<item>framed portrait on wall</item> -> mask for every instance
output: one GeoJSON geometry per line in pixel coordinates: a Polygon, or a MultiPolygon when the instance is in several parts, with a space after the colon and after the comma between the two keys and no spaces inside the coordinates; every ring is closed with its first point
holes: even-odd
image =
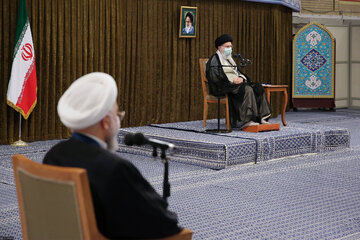
{"type": "Polygon", "coordinates": [[[182,38],[194,38],[196,37],[197,19],[197,7],[181,6],[180,17],[180,22],[179,37],[182,38]]]}

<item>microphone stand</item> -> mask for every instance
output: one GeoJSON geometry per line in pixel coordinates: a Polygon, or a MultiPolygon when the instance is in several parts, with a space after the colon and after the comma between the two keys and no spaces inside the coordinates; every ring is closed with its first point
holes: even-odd
{"type": "Polygon", "coordinates": [[[249,64],[252,64],[252,61],[250,59],[244,58],[239,58],[240,62],[239,66],[241,67],[245,67],[249,64]]]}
{"type": "Polygon", "coordinates": [[[163,198],[167,203],[167,199],[170,195],[170,191],[169,174],[169,165],[168,160],[166,156],[166,150],[163,148],[161,148],[161,157],[162,161],[164,164],[164,171],[163,188],[163,198]]]}
{"type": "Polygon", "coordinates": [[[169,165],[168,160],[166,156],[166,151],[168,148],[172,148],[175,146],[172,144],[168,144],[164,142],[148,139],[145,138],[143,134],[139,133],[135,134],[129,134],[125,135],[124,141],[126,145],[130,145],[131,146],[135,144],[136,145],[140,145],[144,144],[149,143],[152,145],[153,149],[152,154],[153,160],[156,160],[158,154],[157,152],[157,148],[161,148],[161,157],[162,161],[164,164],[164,169],[163,190],[163,198],[167,203],[167,199],[170,195],[169,171],[169,165]]]}
{"type": "MultiPolygon", "coordinates": [[[[170,191],[169,172],[169,164],[168,160],[166,156],[166,149],[162,148],[161,149],[161,157],[162,161],[164,164],[164,169],[163,188],[163,198],[167,203],[167,199],[170,195],[170,191]]],[[[155,160],[156,160],[157,154],[157,149],[154,145],[152,155],[154,159],[155,160]]]]}
{"type": "Polygon", "coordinates": [[[152,155],[154,160],[156,160],[157,154],[157,148],[155,147],[153,147],[153,150],[152,155]]]}

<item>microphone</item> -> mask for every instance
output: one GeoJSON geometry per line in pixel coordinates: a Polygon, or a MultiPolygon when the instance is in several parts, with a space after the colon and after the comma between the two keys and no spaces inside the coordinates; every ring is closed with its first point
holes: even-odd
{"type": "Polygon", "coordinates": [[[175,145],[174,144],[159,140],[150,138],[146,138],[142,133],[138,132],[139,133],[131,134],[133,133],[126,134],[124,138],[124,142],[125,144],[130,146],[135,145],[141,145],[148,144],[154,147],[159,148],[163,150],[170,149],[175,149],[175,145]]]}
{"type": "Polygon", "coordinates": [[[238,58],[242,61],[249,62],[251,63],[251,60],[245,57],[244,57],[240,54],[234,54],[233,56],[234,58],[238,58]]]}

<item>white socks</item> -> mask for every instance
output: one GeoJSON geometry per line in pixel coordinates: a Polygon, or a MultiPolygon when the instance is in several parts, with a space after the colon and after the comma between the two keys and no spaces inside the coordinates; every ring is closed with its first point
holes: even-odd
{"type": "Polygon", "coordinates": [[[252,121],[247,122],[245,125],[244,123],[244,127],[255,126],[255,125],[259,125],[259,123],[252,121]]]}
{"type": "Polygon", "coordinates": [[[260,122],[262,123],[260,124],[268,124],[269,122],[265,120],[265,119],[269,118],[271,114],[268,115],[263,117],[260,122]]]}

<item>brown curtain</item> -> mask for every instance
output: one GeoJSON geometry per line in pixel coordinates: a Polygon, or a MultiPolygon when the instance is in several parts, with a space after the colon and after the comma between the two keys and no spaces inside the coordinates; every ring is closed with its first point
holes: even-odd
{"type": "MultiPolygon", "coordinates": [[[[198,59],[211,56],[215,52],[214,39],[225,32],[234,37],[234,51],[252,59],[253,64],[243,69],[254,81],[273,84],[291,84],[291,31],[292,17],[291,10],[283,6],[231,0],[199,0],[195,1],[175,0],[26,0],[35,49],[38,86],[38,103],[28,120],[22,120],[22,140],[31,141],[69,137],[69,132],[61,123],[57,115],[56,107],[58,99],[68,86],[77,78],[89,72],[100,71],[109,73],[116,79],[119,89],[118,106],[127,112],[123,127],[140,126],[152,123],[161,123],[202,119],[203,103],[198,59]],[[198,6],[197,37],[189,39],[179,38],[180,6],[198,6]]],[[[0,144],[10,143],[18,139],[19,114],[6,105],[6,94],[10,74],[15,34],[18,0],[1,0],[0,5],[0,72],[1,76],[0,91],[0,144]]],[[[272,98],[272,106],[275,116],[280,112],[281,98],[275,94],[272,98]]],[[[216,105],[209,109],[210,117],[216,118],[216,105]]]]}

